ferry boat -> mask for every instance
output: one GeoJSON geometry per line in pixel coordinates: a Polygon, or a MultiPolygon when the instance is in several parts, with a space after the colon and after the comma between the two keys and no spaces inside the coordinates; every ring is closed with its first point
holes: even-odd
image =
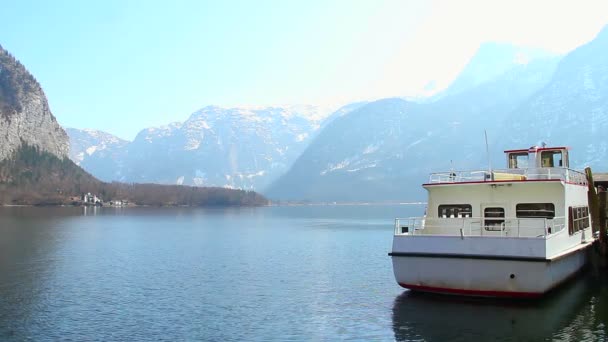
{"type": "Polygon", "coordinates": [[[586,264],[595,238],[592,232],[588,199],[588,182],[585,174],[569,168],[569,149],[565,147],[534,146],[528,149],[505,150],[508,168],[501,170],[454,171],[430,174],[429,182],[422,185],[428,192],[427,210],[424,217],[395,219],[395,228],[391,255],[395,278],[399,285],[409,290],[471,296],[532,298],[541,296],[575,274],[586,264]]]}

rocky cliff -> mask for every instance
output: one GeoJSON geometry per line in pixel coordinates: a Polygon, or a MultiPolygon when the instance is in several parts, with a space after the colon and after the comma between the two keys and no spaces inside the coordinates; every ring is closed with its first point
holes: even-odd
{"type": "Polygon", "coordinates": [[[33,146],[57,156],[63,158],[68,156],[69,146],[68,136],[58,123],[51,112],[45,95],[40,85],[32,75],[27,71],[23,65],[4,49],[0,45],[0,161],[10,156],[24,143],[33,146]]]}

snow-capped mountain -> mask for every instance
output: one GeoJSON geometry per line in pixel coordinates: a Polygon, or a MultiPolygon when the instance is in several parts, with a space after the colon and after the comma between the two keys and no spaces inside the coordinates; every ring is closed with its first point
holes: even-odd
{"type": "Polygon", "coordinates": [[[129,142],[105,132],[91,129],[83,129],[67,128],[66,131],[69,137],[70,147],[69,158],[84,169],[90,172],[94,169],[96,177],[104,181],[122,180],[121,173],[122,165],[125,153],[125,149],[129,142]]]}
{"type": "Polygon", "coordinates": [[[85,129],[65,128],[70,137],[70,149],[69,156],[78,166],[84,161],[87,156],[91,156],[97,152],[100,152],[112,149],[120,149],[127,145],[128,141],[119,138],[103,131],[89,129],[85,129]]]}
{"type": "MultiPolygon", "coordinates": [[[[422,200],[425,194],[420,186],[431,171],[487,167],[483,130],[488,132],[493,165],[504,165],[502,148],[526,148],[541,141],[574,147],[571,160],[574,167],[588,165],[605,169],[608,165],[608,145],[603,137],[608,130],[608,84],[608,27],[593,41],[562,58],[535,50],[524,55],[518,48],[483,47],[448,89],[431,100],[417,102],[396,98],[352,104],[332,113],[310,106],[245,107],[227,108],[210,106],[193,113],[186,122],[142,130],[133,142],[126,144],[117,155],[123,161],[113,166],[109,164],[86,169],[96,175],[102,167],[114,167],[113,173],[125,181],[219,186],[261,190],[272,199],[350,201],[383,200],[422,200]]],[[[99,152],[95,151],[80,163],[99,152]]]]}
{"type": "MultiPolygon", "coordinates": [[[[214,106],[205,107],[195,112],[184,123],[173,123],[166,126],[143,129],[132,142],[111,140],[110,135],[94,135],[89,132],[68,131],[74,146],[71,157],[95,176],[107,175],[112,180],[145,183],[179,184],[203,186],[215,186],[246,189],[262,189],[286,171],[320,129],[325,119],[332,114],[331,108],[302,105],[274,107],[241,107],[229,108],[214,106]],[[98,154],[105,151],[104,157],[112,156],[115,160],[92,164],[98,154]]],[[[347,112],[351,107],[345,107],[335,113],[347,112]]]]}
{"type": "MultiPolygon", "coordinates": [[[[398,98],[380,100],[370,103],[336,119],[326,127],[297,160],[292,168],[264,193],[273,199],[327,201],[420,200],[425,197],[420,187],[431,170],[443,170],[457,168],[480,167],[483,161],[484,141],[483,135],[486,128],[494,137],[510,112],[549,82],[559,59],[555,58],[544,58],[521,64],[515,64],[493,78],[477,84],[477,78],[470,84],[461,83],[461,91],[445,94],[434,102],[417,103],[398,98]]],[[[492,61],[476,57],[479,63],[493,65],[492,61]]],[[[467,69],[481,69],[471,63],[467,69]]]]}
{"type": "Polygon", "coordinates": [[[141,182],[170,183],[204,186],[219,186],[249,189],[261,189],[277,176],[286,170],[316,132],[326,115],[308,107],[303,110],[282,107],[250,108],[225,108],[214,106],[208,106],[194,113],[184,123],[158,129],[148,129],[141,132],[129,147],[129,168],[126,172],[130,180],[141,182]]]}

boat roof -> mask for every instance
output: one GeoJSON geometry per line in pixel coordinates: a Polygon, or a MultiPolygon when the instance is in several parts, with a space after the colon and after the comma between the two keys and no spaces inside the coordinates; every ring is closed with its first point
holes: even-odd
{"type": "Polygon", "coordinates": [[[549,147],[544,147],[534,146],[527,149],[521,149],[505,150],[504,153],[522,153],[527,152],[525,153],[533,152],[537,152],[545,150],[570,150],[570,148],[565,146],[549,147]]]}

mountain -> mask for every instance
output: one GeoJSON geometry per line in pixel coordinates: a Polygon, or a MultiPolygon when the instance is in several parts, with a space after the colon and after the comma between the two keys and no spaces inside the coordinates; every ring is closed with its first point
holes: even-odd
{"type": "MultiPolygon", "coordinates": [[[[310,145],[289,171],[264,192],[270,199],[291,200],[340,201],[423,200],[425,195],[419,184],[426,181],[430,171],[454,168],[480,167],[484,161],[484,129],[496,133],[510,112],[549,82],[559,59],[554,57],[514,65],[497,76],[478,85],[473,82],[454,94],[448,93],[435,102],[417,103],[397,98],[380,100],[363,106],[335,120],[326,127],[310,145]]],[[[469,65],[468,69],[481,71],[481,67],[469,65]]],[[[474,61],[487,64],[483,58],[475,57],[474,61]]]]}
{"type": "Polygon", "coordinates": [[[170,184],[207,185],[222,186],[231,188],[254,189],[262,188],[277,175],[286,170],[318,128],[324,116],[314,111],[314,108],[298,109],[275,107],[253,108],[225,108],[214,106],[208,106],[194,113],[183,124],[174,124],[170,126],[143,130],[128,147],[128,169],[124,171],[126,179],[132,181],[170,184]]]}
{"type": "Polygon", "coordinates": [[[108,133],[96,130],[86,129],[67,128],[66,131],[69,137],[70,147],[69,158],[87,171],[96,170],[94,175],[99,179],[105,181],[121,180],[120,170],[123,168],[122,161],[126,152],[125,149],[129,142],[112,135],[108,133]]]}
{"type": "Polygon", "coordinates": [[[210,186],[245,189],[262,189],[286,171],[325,124],[365,104],[361,102],[347,105],[335,111],[317,106],[239,107],[228,108],[215,106],[207,106],[193,113],[186,121],[142,130],[132,142],[123,141],[106,133],[91,131],[68,130],[72,147],[70,157],[94,175],[108,181],[113,180],[132,182],[210,186]]]}
{"type": "Polygon", "coordinates": [[[421,105],[400,99],[385,99],[368,104],[344,116],[337,118],[325,128],[298,159],[290,170],[269,188],[266,194],[275,199],[302,200],[365,200],[375,196],[362,196],[362,194],[381,193],[387,194],[400,174],[398,170],[403,158],[407,155],[407,151],[396,151],[404,145],[399,139],[404,136],[413,137],[426,132],[417,131],[420,125],[414,123],[420,119],[415,115],[421,105]]]}
{"type": "Polygon", "coordinates": [[[68,136],[57,122],[51,112],[45,95],[40,85],[21,63],[13,57],[10,53],[0,46],[0,161],[10,157],[24,143],[37,147],[61,158],[67,157],[69,148],[68,136]]]}
{"type": "MultiPolygon", "coordinates": [[[[255,192],[217,188],[199,188],[179,186],[166,186],[147,184],[104,183],[87,173],[67,157],[69,148],[67,134],[57,123],[49,108],[46,97],[39,84],[23,65],[5,50],[0,47],[0,205],[7,204],[51,205],[77,203],[81,193],[92,192],[106,200],[119,199],[142,205],[267,205],[267,200],[255,192]]],[[[89,131],[80,132],[72,131],[78,135],[72,157],[77,158],[106,153],[125,142],[99,132],[89,131]],[[84,145],[94,140],[98,144],[83,149],[84,145]]]]}
{"type": "Polygon", "coordinates": [[[78,166],[84,161],[87,156],[91,156],[98,153],[111,150],[115,150],[123,148],[128,144],[128,141],[119,138],[103,131],[88,129],[65,128],[69,137],[70,143],[70,149],[69,156],[78,166]]]}
{"type": "Polygon", "coordinates": [[[556,56],[542,49],[529,47],[517,46],[511,44],[494,42],[488,42],[482,44],[478,49],[473,57],[448,88],[438,96],[444,97],[457,94],[498,78],[513,69],[519,66],[524,66],[533,61],[555,59],[556,56]]]}
{"type": "Polygon", "coordinates": [[[339,108],[332,113],[326,118],[322,121],[320,129],[318,131],[322,131],[326,126],[332,122],[337,118],[341,117],[351,112],[360,108],[369,103],[369,101],[356,101],[358,102],[353,102],[345,105],[339,108]]]}
{"type": "Polygon", "coordinates": [[[570,156],[571,167],[581,168],[587,166],[603,171],[608,169],[608,142],[605,137],[608,132],[608,58],[608,26],[606,26],[595,39],[571,52],[560,62],[550,83],[516,109],[505,123],[501,135],[505,137],[502,146],[528,147],[544,141],[551,145],[565,145],[572,148],[570,156]]]}

